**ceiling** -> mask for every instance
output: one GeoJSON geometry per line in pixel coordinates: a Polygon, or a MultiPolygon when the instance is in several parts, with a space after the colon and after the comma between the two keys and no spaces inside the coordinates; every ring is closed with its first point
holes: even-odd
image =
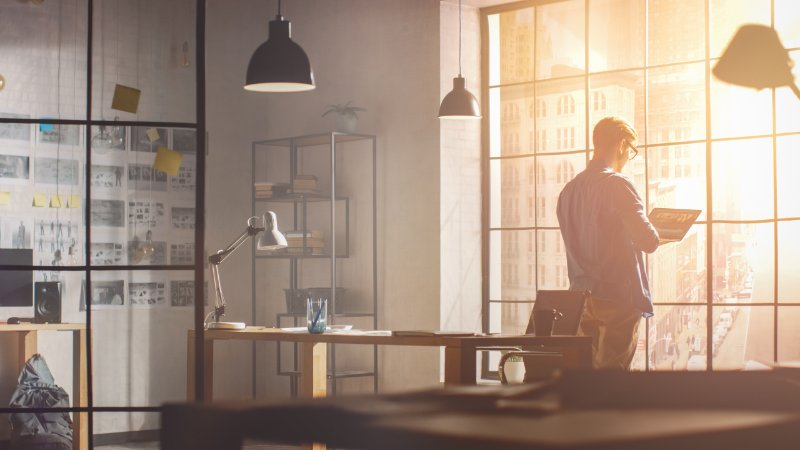
{"type": "MultiPolygon", "coordinates": [[[[462,0],[462,5],[466,6],[470,6],[478,8],[482,8],[507,3],[513,2],[515,0],[462,0]]],[[[458,3],[458,0],[442,0],[451,3],[458,3]]]]}

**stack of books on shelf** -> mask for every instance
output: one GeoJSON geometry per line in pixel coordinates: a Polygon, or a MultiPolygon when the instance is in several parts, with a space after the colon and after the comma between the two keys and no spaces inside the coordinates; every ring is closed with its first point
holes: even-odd
{"type": "Polygon", "coordinates": [[[312,175],[305,175],[299,174],[294,177],[293,184],[293,193],[317,193],[317,180],[316,176],[312,175]]]}
{"type": "Polygon", "coordinates": [[[289,183],[265,182],[254,182],[255,198],[258,199],[266,199],[278,197],[285,195],[288,191],[289,187],[289,183]]]}
{"type": "Polygon", "coordinates": [[[288,254],[304,254],[319,255],[323,254],[325,245],[323,234],[321,230],[308,230],[304,232],[300,230],[292,230],[284,233],[287,240],[288,247],[285,249],[288,254]]]}

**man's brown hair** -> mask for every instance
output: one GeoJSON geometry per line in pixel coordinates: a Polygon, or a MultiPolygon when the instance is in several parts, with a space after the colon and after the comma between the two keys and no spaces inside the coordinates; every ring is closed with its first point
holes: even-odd
{"type": "Polygon", "coordinates": [[[601,119],[595,126],[593,132],[593,141],[595,152],[604,152],[623,139],[633,142],[637,140],[638,136],[636,131],[628,121],[622,118],[612,116],[601,119]]]}

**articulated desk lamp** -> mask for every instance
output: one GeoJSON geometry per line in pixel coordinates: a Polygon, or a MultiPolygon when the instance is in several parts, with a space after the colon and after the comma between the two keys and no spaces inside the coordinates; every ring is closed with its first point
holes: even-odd
{"type": "Polygon", "coordinates": [[[789,86],[799,99],[800,91],[794,81],[792,71],[793,63],[774,29],[763,25],[750,24],[740,27],[712,71],[715,76],[722,81],[733,84],[758,89],[789,86]]]}
{"type": "Polygon", "coordinates": [[[219,266],[225,259],[245,242],[250,237],[254,237],[263,232],[257,243],[257,249],[271,251],[287,247],[287,242],[285,237],[278,229],[275,212],[267,211],[262,216],[261,227],[256,226],[258,218],[254,216],[249,218],[247,222],[247,228],[240,236],[224,249],[208,257],[214,284],[216,298],[214,311],[206,315],[206,329],[245,329],[245,322],[221,322],[220,318],[225,315],[225,299],[222,291],[219,270],[219,266]],[[213,315],[213,322],[209,322],[209,318],[213,315]]]}

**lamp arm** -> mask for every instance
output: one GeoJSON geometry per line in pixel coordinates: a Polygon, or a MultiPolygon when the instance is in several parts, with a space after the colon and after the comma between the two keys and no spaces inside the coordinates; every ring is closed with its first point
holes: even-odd
{"type": "Polygon", "coordinates": [[[250,217],[247,222],[247,229],[225,248],[220,250],[216,253],[209,256],[208,261],[210,265],[211,273],[215,291],[215,308],[213,314],[215,323],[225,314],[225,307],[226,303],[222,290],[219,269],[220,264],[243,244],[248,238],[253,237],[265,230],[265,228],[256,226],[257,217],[250,217]]]}

